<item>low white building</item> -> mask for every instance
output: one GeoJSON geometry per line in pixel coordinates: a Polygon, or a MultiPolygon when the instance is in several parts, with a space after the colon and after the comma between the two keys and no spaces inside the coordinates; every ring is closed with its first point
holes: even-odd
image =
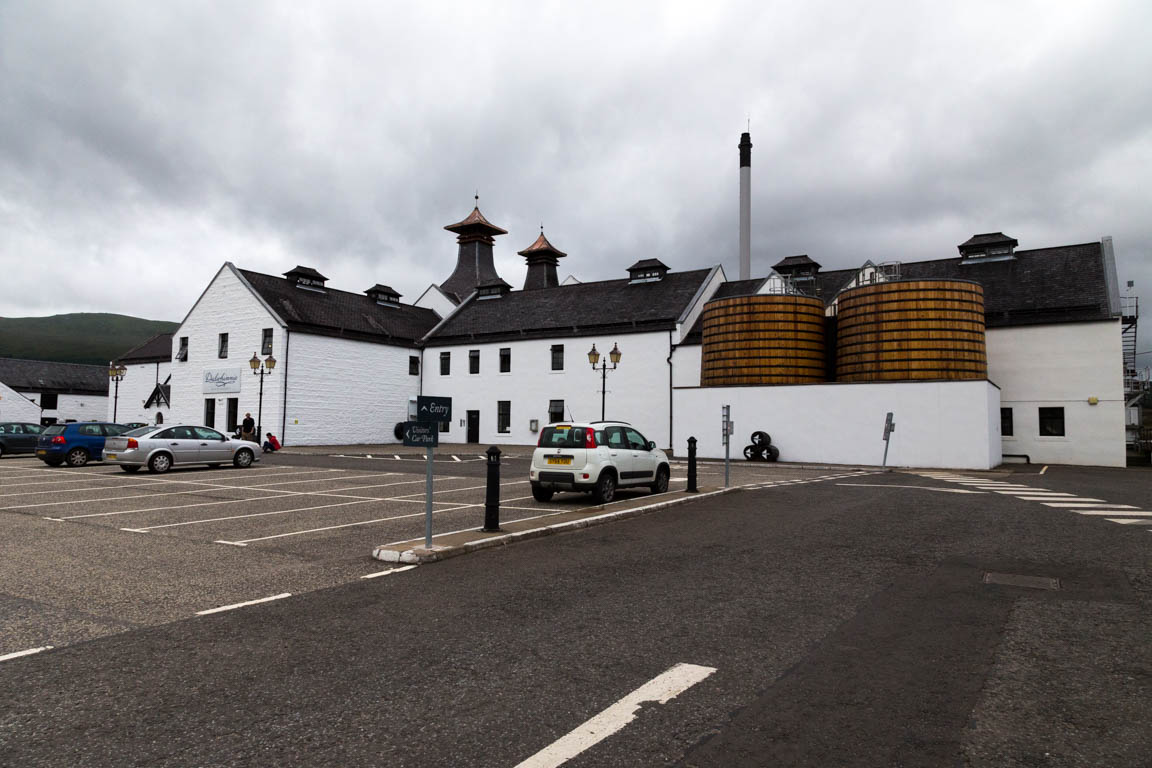
{"type": "Polygon", "coordinates": [[[124,372],[120,381],[109,380],[107,420],[120,423],[135,423],[162,424],[170,419],[170,386],[173,333],[160,333],[128,351],[113,362],[122,367],[124,372]]]}
{"type": "Polygon", "coordinates": [[[39,414],[36,420],[43,424],[76,421],[101,421],[105,419],[108,406],[108,370],[106,366],[98,366],[0,357],[0,382],[35,403],[39,414]]]}
{"type": "Polygon", "coordinates": [[[0,382],[0,422],[22,422],[40,424],[40,409],[38,405],[27,397],[0,382]]]}
{"type": "Polygon", "coordinates": [[[312,268],[297,267],[280,277],[239,269],[227,262],[218,272],[173,335],[170,392],[174,422],[202,424],[233,433],[249,412],[258,423],[261,436],[271,431],[285,444],[300,445],[383,442],[393,440],[393,425],[406,420],[408,402],[419,390],[420,352],[416,342],[441,319],[434,310],[401,303],[399,293],[379,284],[359,294],[329,288],[325,277],[312,268]]]}

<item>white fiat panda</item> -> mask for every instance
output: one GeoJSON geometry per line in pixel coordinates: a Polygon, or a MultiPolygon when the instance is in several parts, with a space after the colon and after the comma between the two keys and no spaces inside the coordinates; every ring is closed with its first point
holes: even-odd
{"type": "Polygon", "coordinates": [[[612,501],[618,488],[649,487],[653,493],[665,493],[669,488],[670,467],[667,455],[628,423],[619,421],[597,421],[593,422],[567,422],[547,425],[542,429],[530,470],[530,480],[534,498],[539,501],[549,501],[556,491],[575,491],[592,493],[598,505],[612,501]]]}

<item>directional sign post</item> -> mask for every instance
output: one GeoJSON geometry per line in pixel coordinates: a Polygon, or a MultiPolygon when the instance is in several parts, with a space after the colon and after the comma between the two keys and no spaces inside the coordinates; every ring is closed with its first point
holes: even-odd
{"type": "Polygon", "coordinates": [[[425,548],[432,548],[433,473],[434,449],[438,444],[439,423],[450,421],[452,417],[452,401],[450,397],[417,396],[417,422],[406,422],[404,436],[404,445],[409,446],[425,447],[427,456],[426,483],[426,507],[425,548]]]}
{"type": "Polygon", "coordinates": [[[722,439],[725,450],[725,488],[730,487],[730,438],[734,430],[733,424],[730,418],[731,414],[731,405],[722,405],[722,439]]]}
{"type": "Polygon", "coordinates": [[[890,440],[891,433],[895,430],[895,425],[892,412],[887,412],[883,435],[883,440],[885,443],[884,455],[882,463],[882,466],[886,466],[886,462],[890,440]]]}

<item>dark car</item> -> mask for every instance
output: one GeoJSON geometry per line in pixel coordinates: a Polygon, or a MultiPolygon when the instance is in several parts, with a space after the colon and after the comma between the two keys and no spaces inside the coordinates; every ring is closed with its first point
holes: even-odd
{"type": "Polygon", "coordinates": [[[20,422],[5,422],[0,424],[0,458],[8,454],[32,453],[36,450],[38,438],[43,428],[39,424],[20,422]]]}
{"type": "Polygon", "coordinates": [[[121,435],[128,428],[120,424],[97,422],[77,423],[55,424],[44,428],[40,435],[36,448],[36,456],[50,466],[58,466],[65,462],[74,467],[84,466],[87,462],[102,460],[106,437],[121,435]]]}

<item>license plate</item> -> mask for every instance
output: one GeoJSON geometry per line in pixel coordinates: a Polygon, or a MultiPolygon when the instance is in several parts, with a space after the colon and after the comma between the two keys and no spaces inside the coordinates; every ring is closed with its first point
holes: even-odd
{"type": "Polygon", "coordinates": [[[107,453],[106,456],[107,459],[115,460],[117,458],[117,454],[113,453],[107,453]]]}
{"type": "Polygon", "coordinates": [[[569,457],[547,457],[547,464],[554,465],[569,465],[572,463],[572,459],[569,457]]]}
{"type": "Polygon", "coordinates": [[[38,449],[36,452],[37,455],[46,455],[47,451],[42,449],[38,449]]]}

